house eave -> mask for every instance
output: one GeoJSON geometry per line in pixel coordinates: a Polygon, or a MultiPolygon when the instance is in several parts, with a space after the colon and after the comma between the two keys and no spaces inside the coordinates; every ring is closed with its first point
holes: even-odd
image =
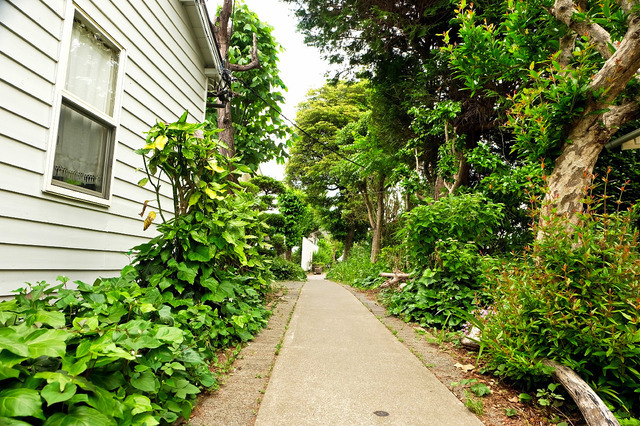
{"type": "Polygon", "coordinates": [[[222,59],[212,29],[207,6],[205,0],[180,0],[187,14],[197,41],[198,47],[204,62],[206,76],[214,81],[214,85],[219,85],[222,79],[223,69],[222,59]]]}

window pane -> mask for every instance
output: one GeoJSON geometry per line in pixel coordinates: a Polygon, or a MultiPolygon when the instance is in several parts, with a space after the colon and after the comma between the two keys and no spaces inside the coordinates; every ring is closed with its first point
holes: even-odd
{"type": "Polygon", "coordinates": [[[113,113],[119,53],[104,41],[104,37],[94,31],[80,21],[76,19],[73,24],[72,38],[66,80],[66,89],[86,102],[112,117],[113,113]]]}
{"type": "Polygon", "coordinates": [[[55,155],[53,176],[54,182],[58,181],[77,186],[103,194],[105,190],[104,185],[108,179],[105,175],[105,159],[110,150],[111,129],[79,113],[63,104],[61,110],[60,120],[55,155]]]}

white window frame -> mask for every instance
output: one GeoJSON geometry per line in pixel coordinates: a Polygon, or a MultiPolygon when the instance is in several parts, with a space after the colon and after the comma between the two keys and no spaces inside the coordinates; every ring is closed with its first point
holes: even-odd
{"type": "Polygon", "coordinates": [[[47,162],[45,170],[43,192],[106,207],[111,206],[112,189],[114,178],[114,166],[116,159],[125,73],[126,57],[126,52],[123,46],[119,43],[106,31],[74,2],[69,0],[65,8],[65,16],[60,58],[58,65],[54,101],[47,154],[47,162]],[[72,184],[53,184],[53,176],[54,164],[61,110],[63,104],[99,123],[108,127],[112,128],[111,140],[107,150],[105,162],[104,191],[104,196],[74,188],[72,184]],[[114,94],[113,115],[110,116],[77,97],[65,89],[67,69],[70,56],[70,50],[74,19],[77,15],[88,26],[102,36],[119,51],[119,60],[114,94]]]}

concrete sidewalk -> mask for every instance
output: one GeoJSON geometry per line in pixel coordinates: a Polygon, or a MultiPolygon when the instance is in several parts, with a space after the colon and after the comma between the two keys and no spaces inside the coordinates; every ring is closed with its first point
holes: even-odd
{"type": "Polygon", "coordinates": [[[480,421],[401,343],[348,291],[335,283],[313,277],[303,288],[259,411],[255,425],[483,425],[480,421]]]}

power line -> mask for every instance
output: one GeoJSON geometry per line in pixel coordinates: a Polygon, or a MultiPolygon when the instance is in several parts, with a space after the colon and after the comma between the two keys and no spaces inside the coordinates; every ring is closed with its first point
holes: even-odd
{"type": "MultiPolygon", "coordinates": [[[[288,122],[294,127],[309,138],[313,142],[320,145],[324,148],[332,152],[340,157],[345,160],[359,167],[364,169],[366,167],[352,160],[344,155],[338,150],[331,147],[310,134],[299,126],[293,121],[283,114],[280,109],[276,107],[272,104],[266,100],[244,81],[238,77],[233,76],[233,80],[239,81],[245,88],[249,90],[257,97],[266,105],[270,108],[276,111],[282,118],[288,122]]],[[[322,155],[311,148],[310,149],[320,155],[322,155]]]]}

